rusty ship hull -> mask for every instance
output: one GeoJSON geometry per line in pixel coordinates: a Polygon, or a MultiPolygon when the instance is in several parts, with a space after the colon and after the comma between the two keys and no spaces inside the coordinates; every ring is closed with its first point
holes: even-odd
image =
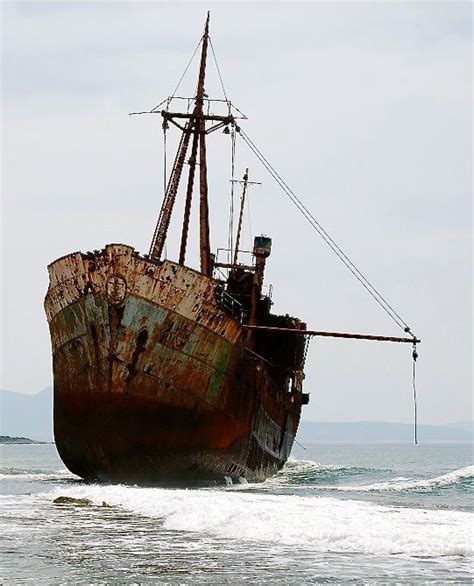
{"type": "MultiPolygon", "coordinates": [[[[155,261],[139,256],[132,247],[117,244],[93,253],[75,253],[58,259],[49,266],[50,283],[45,302],[52,342],[54,386],[54,431],[57,448],[64,463],[73,473],[90,480],[147,484],[175,481],[221,480],[225,477],[263,480],[281,468],[289,455],[298,426],[303,396],[298,376],[288,385],[288,377],[271,367],[271,360],[248,348],[248,336],[232,307],[222,302],[217,281],[194,270],[170,261],[155,261]]],[[[302,355],[301,345],[291,350],[302,355]]],[[[273,336],[271,347],[279,349],[273,336]]]]}

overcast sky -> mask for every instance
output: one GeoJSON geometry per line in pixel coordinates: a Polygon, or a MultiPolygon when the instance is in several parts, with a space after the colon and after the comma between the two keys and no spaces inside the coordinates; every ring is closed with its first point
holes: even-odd
{"type": "MultiPolygon", "coordinates": [[[[471,211],[472,131],[472,11],[470,3],[161,4],[157,3],[2,3],[3,113],[2,138],[2,388],[31,394],[51,384],[50,340],[42,305],[48,282],[46,264],[70,251],[99,249],[109,242],[125,242],[147,253],[161,201],[163,181],[163,145],[160,116],[127,117],[128,112],[149,109],[172,92],[201,35],[207,8],[211,8],[211,36],[229,98],[250,118],[242,126],[331,235],[422,338],[418,368],[419,420],[427,424],[472,419],[472,215],[471,211]]],[[[244,243],[248,246],[250,229],[274,238],[266,278],[274,287],[274,311],[300,316],[310,328],[399,335],[397,328],[326,247],[242,143],[237,145],[237,175],[250,166],[251,179],[264,183],[251,191],[244,243]]],[[[316,338],[310,345],[305,390],[312,394],[304,419],[334,421],[368,420],[411,421],[411,346],[316,338]]],[[[212,248],[225,247],[230,175],[230,138],[219,132],[209,138],[209,160],[212,248]]],[[[207,88],[209,94],[223,97],[211,60],[207,88]]],[[[194,89],[197,63],[193,63],[179,93],[190,94],[194,89]]],[[[169,133],[170,160],[177,135],[169,133]]],[[[175,259],[173,233],[167,251],[175,259]]],[[[194,264],[195,238],[189,261],[194,264]]]]}

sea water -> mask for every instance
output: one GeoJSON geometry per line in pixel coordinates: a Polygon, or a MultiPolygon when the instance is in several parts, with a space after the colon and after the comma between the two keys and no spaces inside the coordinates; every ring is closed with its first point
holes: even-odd
{"type": "Polygon", "coordinates": [[[292,457],[279,474],[261,484],[233,483],[195,489],[142,488],[135,486],[87,484],[65,470],[53,445],[5,445],[0,447],[0,540],[0,581],[5,584],[180,584],[271,583],[294,584],[317,583],[473,583],[474,521],[472,496],[474,470],[471,445],[439,444],[371,444],[314,444],[295,448],[292,457]],[[58,495],[91,499],[91,506],[57,505],[52,502],[58,495]]]}

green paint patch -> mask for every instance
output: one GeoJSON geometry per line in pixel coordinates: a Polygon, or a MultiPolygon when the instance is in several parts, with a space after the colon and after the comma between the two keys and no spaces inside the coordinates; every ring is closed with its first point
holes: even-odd
{"type": "Polygon", "coordinates": [[[87,295],[84,299],[84,306],[88,321],[93,322],[100,323],[105,325],[108,324],[108,305],[105,299],[105,295],[87,295]]]}
{"type": "Polygon", "coordinates": [[[128,294],[124,306],[124,311],[122,319],[122,325],[138,333],[144,326],[151,330],[163,323],[168,312],[154,304],[146,302],[146,301],[128,294]]]}
{"type": "Polygon", "coordinates": [[[85,328],[84,312],[79,303],[75,303],[63,309],[58,315],[60,323],[62,323],[68,339],[74,338],[84,334],[85,328]]]}
{"type": "Polygon", "coordinates": [[[229,362],[231,355],[231,350],[228,348],[222,348],[218,355],[216,360],[214,364],[214,371],[210,381],[207,395],[209,399],[214,399],[217,397],[219,389],[220,388],[226,373],[229,362]]]}

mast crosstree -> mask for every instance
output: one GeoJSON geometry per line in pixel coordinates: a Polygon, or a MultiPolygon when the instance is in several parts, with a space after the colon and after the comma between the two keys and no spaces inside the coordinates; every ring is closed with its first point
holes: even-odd
{"type": "MultiPolygon", "coordinates": [[[[209,43],[209,25],[210,15],[208,11],[201,43],[201,51],[198,82],[194,102],[194,107],[192,113],[171,112],[167,109],[159,111],[157,107],[149,112],[138,112],[132,114],[159,113],[163,116],[163,127],[167,129],[169,121],[181,130],[182,134],[173,166],[166,188],[163,201],[149,251],[150,257],[159,260],[162,255],[185,163],[189,165],[179,257],[179,264],[184,265],[186,257],[190,218],[196,171],[196,165],[199,164],[199,230],[200,252],[200,271],[210,277],[212,273],[211,258],[206,146],[206,135],[230,124],[234,126],[237,116],[232,115],[232,103],[227,100],[219,100],[227,103],[229,115],[216,115],[204,112],[204,104],[215,100],[209,100],[205,92],[206,69],[209,43]],[[192,137],[191,155],[186,159],[192,137]],[[206,128],[206,122],[215,122],[212,126],[206,128]]],[[[169,105],[174,96],[167,100],[169,105]]]]}

